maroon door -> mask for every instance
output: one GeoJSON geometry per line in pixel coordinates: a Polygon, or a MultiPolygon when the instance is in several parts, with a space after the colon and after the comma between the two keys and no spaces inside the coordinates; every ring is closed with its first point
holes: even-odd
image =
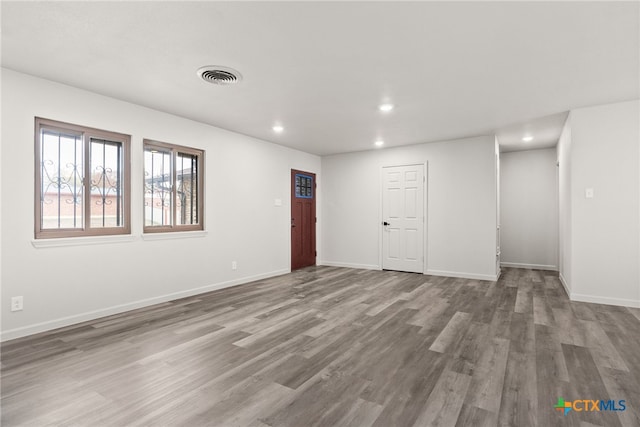
{"type": "Polygon", "coordinates": [[[316,259],[316,175],[312,173],[295,170],[291,170],[291,269],[294,270],[309,266],[315,265],[316,259]]]}

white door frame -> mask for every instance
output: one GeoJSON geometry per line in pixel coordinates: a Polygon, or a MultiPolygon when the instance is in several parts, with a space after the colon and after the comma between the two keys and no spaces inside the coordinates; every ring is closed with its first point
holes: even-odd
{"type": "Polygon", "coordinates": [[[380,167],[379,178],[379,205],[378,222],[379,232],[378,236],[379,262],[378,269],[383,270],[383,237],[384,229],[381,223],[384,221],[383,214],[384,171],[384,168],[408,166],[417,166],[422,165],[424,168],[423,203],[423,251],[424,257],[422,274],[427,274],[428,268],[428,254],[427,250],[428,246],[427,242],[428,232],[428,212],[427,210],[428,202],[427,198],[428,194],[428,185],[429,181],[428,176],[428,161],[423,162],[413,162],[393,164],[384,164],[380,167]]]}

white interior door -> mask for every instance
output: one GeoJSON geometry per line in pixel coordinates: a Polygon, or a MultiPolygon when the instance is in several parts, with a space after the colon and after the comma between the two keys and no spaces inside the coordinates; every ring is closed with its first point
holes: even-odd
{"type": "Polygon", "coordinates": [[[424,165],[411,165],[407,166],[383,167],[383,193],[382,197],[383,205],[382,211],[383,219],[383,236],[382,240],[383,248],[383,269],[422,273],[424,269],[424,197],[425,176],[424,165]]]}

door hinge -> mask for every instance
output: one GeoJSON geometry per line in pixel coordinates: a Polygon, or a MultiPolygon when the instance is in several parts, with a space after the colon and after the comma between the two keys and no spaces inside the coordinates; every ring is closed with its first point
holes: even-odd
{"type": "Polygon", "coordinates": [[[313,252],[315,253],[315,256],[317,256],[317,251],[313,252]]]}
{"type": "Polygon", "coordinates": [[[317,223],[317,217],[315,217],[315,223],[317,223]]]}

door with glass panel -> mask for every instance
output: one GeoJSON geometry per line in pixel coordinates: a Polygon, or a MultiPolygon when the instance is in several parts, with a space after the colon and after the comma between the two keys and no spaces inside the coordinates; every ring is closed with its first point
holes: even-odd
{"type": "Polygon", "coordinates": [[[291,173],[291,269],[294,270],[309,266],[316,265],[316,176],[314,173],[292,170],[291,173]]]}

